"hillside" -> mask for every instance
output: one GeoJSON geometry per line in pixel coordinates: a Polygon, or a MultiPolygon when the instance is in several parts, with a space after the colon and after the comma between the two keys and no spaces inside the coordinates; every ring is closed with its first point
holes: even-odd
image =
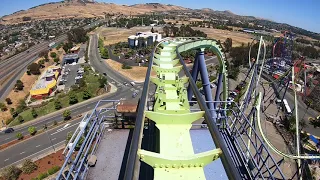
{"type": "Polygon", "coordinates": [[[34,7],[27,10],[23,10],[14,13],[10,15],[5,16],[0,20],[0,24],[11,24],[23,22],[23,17],[30,17],[34,20],[52,19],[69,18],[76,17],[74,18],[87,17],[96,17],[98,16],[103,17],[106,13],[113,14],[119,14],[130,15],[142,14],[150,12],[159,11],[184,10],[188,9],[178,6],[161,4],[157,3],[139,4],[130,6],[124,5],[119,5],[111,3],[85,3],[82,1],[73,1],[68,3],[62,2],[45,4],[34,7]]]}

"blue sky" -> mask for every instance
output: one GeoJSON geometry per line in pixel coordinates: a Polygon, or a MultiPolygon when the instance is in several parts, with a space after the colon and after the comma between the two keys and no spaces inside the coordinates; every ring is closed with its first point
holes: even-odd
{"type": "MultiPolygon", "coordinates": [[[[211,8],[215,10],[229,10],[236,14],[243,15],[247,15],[259,17],[272,20],[278,22],[285,23],[296,26],[315,32],[320,33],[320,0],[218,0],[193,0],[195,1],[187,0],[155,0],[151,1],[141,0],[136,1],[128,0],[113,0],[109,1],[105,0],[98,0],[98,2],[111,2],[119,4],[136,4],[150,2],[157,2],[167,4],[171,4],[178,5],[190,8],[211,8]]],[[[1,0],[0,12],[0,16],[6,15],[22,9],[27,9],[34,6],[45,3],[50,2],[57,1],[59,0],[1,0]]]]}

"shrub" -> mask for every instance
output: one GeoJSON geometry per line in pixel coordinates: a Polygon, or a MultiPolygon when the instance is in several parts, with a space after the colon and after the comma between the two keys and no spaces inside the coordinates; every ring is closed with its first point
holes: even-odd
{"type": "Polygon", "coordinates": [[[88,90],[84,90],[83,95],[83,99],[86,100],[91,98],[92,96],[92,95],[88,90]]]}
{"type": "Polygon", "coordinates": [[[78,101],[77,97],[75,93],[71,91],[69,94],[69,104],[76,104],[78,101]]]}
{"type": "Polygon", "coordinates": [[[12,165],[13,166],[10,166],[4,169],[3,174],[2,174],[4,178],[4,179],[9,180],[14,180],[18,179],[20,174],[21,174],[22,171],[18,168],[17,167],[12,165]]]}
{"type": "Polygon", "coordinates": [[[54,126],[58,125],[58,123],[59,122],[55,121],[53,123],[54,126]]]}
{"type": "Polygon", "coordinates": [[[42,180],[46,178],[47,176],[48,178],[48,174],[46,173],[42,173],[37,176],[37,180],[42,180]]]}
{"type": "Polygon", "coordinates": [[[17,118],[17,119],[21,124],[24,120],[24,119],[20,114],[17,118]]]}
{"type": "Polygon", "coordinates": [[[58,100],[57,99],[54,103],[55,109],[58,110],[62,108],[62,105],[60,101],[58,100]]]}
{"type": "Polygon", "coordinates": [[[59,166],[55,166],[53,167],[48,170],[48,174],[51,175],[52,175],[60,170],[60,167],[59,166]]]}
{"type": "Polygon", "coordinates": [[[64,120],[68,120],[71,119],[71,111],[69,110],[65,110],[63,113],[64,120]]]}
{"type": "Polygon", "coordinates": [[[6,111],[7,109],[6,105],[4,103],[0,103],[0,108],[2,111],[6,111]]]}
{"type": "Polygon", "coordinates": [[[59,57],[55,57],[54,60],[55,63],[59,63],[60,61],[59,57]]]}
{"type": "Polygon", "coordinates": [[[12,102],[10,98],[6,98],[5,101],[6,101],[8,105],[12,104],[12,102]]]}
{"type": "Polygon", "coordinates": [[[57,54],[55,52],[51,52],[50,55],[50,57],[55,58],[57,57],[57,54]]]}
{"type": "Polygon", "coordinates": [[[132,69],[132,67],[128,65],[124,64],[122,64],[122,69],[132,69]]]}
{"type": "Polygon", "coordinates": [[[34,108],[33,107],[31,112],[33,117],[36,118],[38,115],[34,108]]]}
{"type": "Polygon", "coordinates": [[[30,126],[28,129],[28,131],[30,134],[31,135],[35,135],[37,131],[35,127],[34,126],[30,126]]]}
{"type": "Polygon", "coordinates": [[[35,171],[38,167],[34,162],[29,159],[26,159],[23,163],[21,168],[22,172],[27,173],[25,174],[30,174],[35,171]]]}
{"type": "Polygon", "coordinates": [[[23,139],[24,136],[20,133],[20,132],[16,134],[16,138],[19,140],[23,139]]]}

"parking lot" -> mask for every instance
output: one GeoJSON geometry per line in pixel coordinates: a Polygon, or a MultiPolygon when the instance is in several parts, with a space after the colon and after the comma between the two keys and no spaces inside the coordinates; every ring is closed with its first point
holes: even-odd
{"type": "MultiPolygon", "coordinates": [[[[77,70],[81,67],[79,64],[71,65],[73,64],[68,64],[64,65],[64,68],[61,79],[60,81],[65,81],[64,82],[66,92],[67,91],[71,88],[71,86],[75,84],[76,82],[75,78],[78,76],[77,70]]],[[[59,83],[60,85],[61,83],[59,81],[59,83]]]]}

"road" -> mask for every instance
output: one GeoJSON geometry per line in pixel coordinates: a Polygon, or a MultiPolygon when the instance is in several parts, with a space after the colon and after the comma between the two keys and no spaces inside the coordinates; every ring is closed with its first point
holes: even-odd
{"type": "MultiPolygon", "coordinates": [[[[299,119],[302,119],[303,117],[304,116],[304,120],[305,120],[307,125],[303,130],[309,133],[317,136],[320,137],[320,130],[313,127],[309,122],[308,118],[311,117],[315,118],[316,117],[320,115],[319,112],[316,111],[310,108],[309,108],[307,112],[306,111],[307,107],[305,103],[298,97],[298,109],[299,119]],[[305,117],[304,115],[305,114],[305,117]]],[[[292,110],[294,107],[294,97],[292,93],[291,92],[287,92],[285,95],[285,98],[287,101],[292,110]]],[[[279,93],[282,95],[283,95],[283,92],[279,93]]],[[[293,113],[293,114],[295,113],[293,110],[293,113]]],[[[288,91],[290,91],[289,89],[288,91]]]]}
{"type": "MultiPolygon", "coordinates": [[[[316,111],[310,108],[309,108],[307,112],[306,111],[307,107],[305,103],[303,102],[299,96],[298,97],[298,109],[299,119],[303,120],[302,119],[303,115],[304,117],[305,122],[306,120],[307,128],[306,126],[303,130],[309,133],[317,136],[320,137],[320,133],[319,129],[314,128],[313,126],[309,124],[308,117],[317,117],[319,114],[320,113],[316,111]]],[[[291,109],[292,111],[294,107],[294,97],[292,92],[288,92],[292,90],[290,90],[288,89],[286,94],[285,95],[284,99],[286,99],[291,109]]],[[[272,82],[272,77],[264,73],[263,72],[262,77],[265,79],[270,82],[271,80],[272,82]]],[[[279,96],[282,97],[284,92],[285,86],[281,92],[279,92],[279,96]]],[[[279,88],[275,87],[273,87],[274,92],[275,91],[278,91],[279,88]]],[[[293,113],[294,115],[294,112],[293,113]]]]}
{"type": "Polygon", "coordinates": [[[96,70],[100,72],[101,73],[106,73],[108,78],[118,83],[118,84],[122,84],[125,82],[131,81],[131,80],[117,72],[113,71],[113,69],[106,63],[104,59],[103,60],[99,54],[98,43],[98,36],[95,34],[90,36],[89,57],[89,64],[96,70]]]}
{"type": "MultiPolygon", "coordinates": [[[[60,143],[66,139],[68,132],[73,132],[79,124],[81,118],[79,118],[69,123],[67,128],[65,124],[51,130],[48,130],[48,133],[43,133],[33,138],[29,139],[24,142],[20,143],[2,151],[0,151],[0,168],[4,167],[13,163],[20,160],[30,156],[40,151],[45,150],[49,148],[54,144],[60,143]],[[51,145],[50,138],[52,142],[51,145]]],[[[81,107],[73,108],[72,113],[73,116],[92,110],[96,104],[99,100],[86,104],[82,105],[81,107]]],[[[42,129],[44,123],[51,125],[53,121],[63,121],[62,114],[58,114],[50,117],[51,118],[44,119],[36,124],[37,129],[42,129]]],[[[14,135],[18,132],[22,132],[24,135],[28,134],[27,127],[23,127],[25,128],[17,129],[15,133],[7,134],[0,134],[1,140],[1,144],[14,139],[14,135]],[[11,139],[7,139],[7,137],[11,139]]],[[[127,89],[120,92],[115,93],[115,95],[112,95],[106,99],[113,99],[117,100],[121,98],[131,98],[131,94],[127,94],[128,90],[127,89]]],[[[104,106],[109,107],[113,106],[104,101],[99,107],[104,106]]]]}

